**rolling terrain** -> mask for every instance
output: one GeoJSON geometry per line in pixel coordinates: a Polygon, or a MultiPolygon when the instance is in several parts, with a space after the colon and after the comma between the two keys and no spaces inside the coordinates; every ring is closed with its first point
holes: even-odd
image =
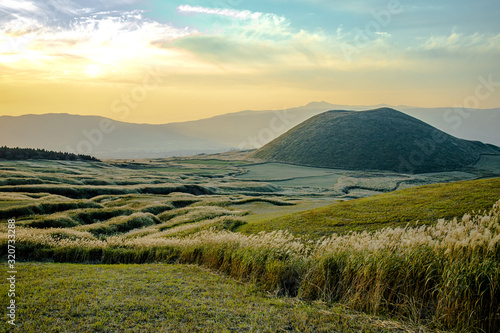
{"type": "MultiPolygon", "coordinates": [[[[0,246],[3,258],[7,259],[8,219],[16,219],[16,264],[22,276],[17,285],[19,296],[19,332],[33,330],[36,325],[50,332],[61,325],[70,331],[125,330],[133,326],[148,330],[197,331],[220,328],[252,332],[256,326],[263,331],[296,330],[303,332],[332,331],[398,332],[458,330],[496,332],[500,324],[495,316],[500,296],[492,282],[499,279],[497,251],[500,243],[498,220],[500,192],[498,178],[476,179],[500,172],[495,156],[483,159],[467,172],[456,172],[416,175],[303,167],[276,163],[256,164],[245,159],[243,151],[223,154],[164,159],[87,161],[50,161],[46,160],[0,161],[0,246]],[[188,265],[198,265],[248,284],[243,286],[188,265]],[[417,185],[465,179],[472,181],[435,184],[422,187],[417,185]]],[[[0,296],[0,305],[5,306],[8,297],[0,296]]]]}
{"type": "Polygon", "coordinates": [[[482,154],[500,154],[500,148],[479,142],[462,140],[449,135],[419,120],[389,108],[382,108],[374,110],[361,112],[347,111],[329,111],[316,116],[306,121],[249,155],[249,157],[271,162],[278,162],[335,169],[360,170],[383,170],[404,173],[422,173],[452,171],[460,170],[477,162],[482,154]]]}

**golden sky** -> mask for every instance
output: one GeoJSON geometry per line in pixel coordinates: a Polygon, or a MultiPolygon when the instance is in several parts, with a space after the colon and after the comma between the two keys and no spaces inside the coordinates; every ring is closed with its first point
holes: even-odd
{"type": "Polygon", "coordinates": [[[499,12],[498,4],[488,1],[471,9],[465,2],[443,1],[444,7],[434,6],[432,1],[423,1],[420,7],[406,5],[402,0],[399,7],[390,8],[385,1],[372,1],[369,8],[351,5],[363,3],[340,1],[336,8],[323,1],[308,2],[297,0],[295,10],[280,1],[228,2],[198,1],[195,7],[188,2],[132,1],[44,1],[6,0],[0,6],[0,12],[5,13],[0,20],[0,115],[63,113],[104,116],[129,122],[148,123],[164,123],[198,119],[241,110],[279,109],[305,105],[312,101],[325,101],[337,104],[364,105],[389,104],[427,107],[472,105],[479,108],[500,107],[500,28],[498,23],[487,24],[481,14],[496,16],[499,12]],[[470,22],[462,21],[463,13],[470,13],[470,22]],[[446,12],[448,19],[436,20],[446,12]]]}

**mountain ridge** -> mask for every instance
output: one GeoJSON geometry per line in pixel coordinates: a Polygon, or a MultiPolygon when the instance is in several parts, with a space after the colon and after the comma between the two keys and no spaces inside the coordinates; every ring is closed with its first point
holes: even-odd
{"type": "Polygon", "coordinates": [[[101,158],[143,158],[166,157],[177,155],[194,155],[200,153],[215,153],[230,150],[230,146],[167,131],[162,125],[128,123],[99,116],[76,115],[51,113],[52,114],[13,116],[0,116],[0,145],[27,148],[37,148],[74,153],[91,155],[101,158]]]}

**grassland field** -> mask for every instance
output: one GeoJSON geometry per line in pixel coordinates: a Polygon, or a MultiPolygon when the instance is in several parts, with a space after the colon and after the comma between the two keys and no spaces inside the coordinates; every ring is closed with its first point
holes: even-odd
{"type": "MultiPolygon", "coordinates": [[[[133,265],[97,265],[38,263],[22,263],[17,266],[21,273],[17,288],[19,294],[18,298],[23,300],[18,309],[19,322],[15,329],[8,331],[21,333],[38,332],[250,332],[404,332],[410,332],[419,328],[398,321],[367,315],[340,305],[328,306],[321,302],[309,303],[290,298],[279,297],[261,292],[253,285],[240,283],[196,266],[155,264],[133,265]]],[[[8,299],[2,294],[0,301],[2,308],[6,307],[8,299]]]]}
{"type": "MultiPolygon", "coordinates": [[[[500,232],[496,210],[489,212],[500,196],[500,161],[495,156],[483,156],[475,168],[449,173],[409,175],[381,172],[360,172],[314,168],[244,160],[235,153],[181,158],[93,162],[43,161],[0,161],[0,243],[5,261],[7,237],[7,219],[16,218],[16,244],[19,275],[19,332],[93,331],[114,332],[125,331],[332,332],[495,331],[500,325],[500,291],[494,282],[500,280],[500,232]],[[451,238],[461,245],[460,250],[446,250],[451,238]],[[452,285],[469,286],[461,292],[448,290],[452,285]],[[454,271],[460,261],[468,270],[454,271]],[[184,264],[195,264],[213,270],[208,271],[184,264]],[[212,272],[219,272],[234,279],[224,278],[212,272]],[[483,236],[477,246],[472,240],[483,236]],[[342,284],[352,289],[338,289],[342,284]]],[[[0,297],[3,306],[7,300],[4,292],[0,297]]]]}

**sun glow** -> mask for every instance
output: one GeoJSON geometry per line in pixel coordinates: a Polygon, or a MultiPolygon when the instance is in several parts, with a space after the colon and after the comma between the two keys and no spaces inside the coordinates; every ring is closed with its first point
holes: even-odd
{"type": "Polygon", "coordinates": [[[100,67],[94,64],[90,64],[85,68],[84,72],[90,77],[96,77],[102,72],[100,67]]]}

